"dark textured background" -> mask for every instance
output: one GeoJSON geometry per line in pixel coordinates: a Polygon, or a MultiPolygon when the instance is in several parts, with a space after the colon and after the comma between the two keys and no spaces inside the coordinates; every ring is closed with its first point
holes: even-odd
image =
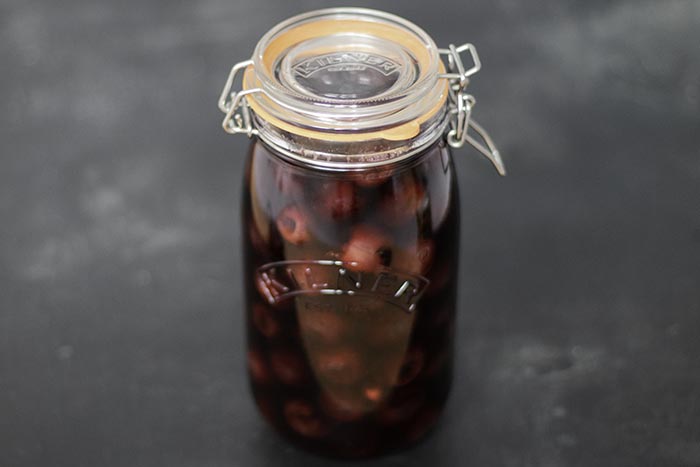
{"type": "MultiPolygon", "coordinates": [[[[254,412],[244,377],[238,207],[245,138],[224,135],[215,101],[231,63],[248,57],[260,35],[282,18],[333,3],[312,2],[205,0],[195,2],[2,0],[0,10],[0,467],[318,466],[334,463],[301,453],[276,437],[254,412]]],[[[464,209],[458,367],[452,398],[438,431],[416,449],[365,464],[370,466],[563,467],[700,466],[700,1],[427,1],[362,3],[394,12],[423,25],[441,45],[469,41],[477,44],[485,66],[471,86],[479,101],[475,114],[499,142],[511,175],[502,180],[472,149],[455,152],[464,209]]]]}

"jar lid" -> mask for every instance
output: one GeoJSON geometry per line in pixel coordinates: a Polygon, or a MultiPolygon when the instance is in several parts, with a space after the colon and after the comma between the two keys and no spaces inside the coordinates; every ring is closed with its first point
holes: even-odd
{"type": "MultiPolygon", "coordinates": [[[[464,48],[438,49],[429,35],[416,25],[395,15],[364,8],[329,8],[295,16],[275,26],[260,39],[251,59],[234,65],[218,104],[227,115],[223,128],[232,133],[259,134],[292,157],[324,166],[346,168],[378,164],[408,156],[418,148],[434,141],[449,126],[453,137],[448,136],[451,145],[460,146],[469,138],[467,129],[473,98],[465,99],[462,92],[470,76],[480,68],[478,57],[470,44],[464,48]],[[471,51],[475,66],[465,71],[459,52],[471,51]],[[242,74],[242,91],[232,92],[234,80],[242,74]],[[357,142],[373,142],[366,150],[357,147],[357,142]],[[441,59],[441,54],[448,56],[447,68],[441,59]]],[[[491,158],[495,149],[484,148],[491,158]]]]}

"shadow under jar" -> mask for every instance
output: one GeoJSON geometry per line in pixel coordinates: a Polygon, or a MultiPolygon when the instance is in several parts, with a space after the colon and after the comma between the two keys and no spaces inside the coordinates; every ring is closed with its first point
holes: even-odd
{"type": "Polygon", "coordinates": [[[255,400],[262,415],[280,432],[303,448],[334,457],[369,457],[412,444],[430,430],[444,407],[451,381],[459,241],[459,204],[450,148],[470,142],[503,173],[502,161],[485,132],[469,118],[475,100],[465,92],[469,76],[481,67],[472,45],[438,50],[430,37],[415,25],[393,15],[366,9],[342,8],[315,11],[289,19],[270,30],[258,43],[252,59],[234,66],[218,104],[226,114],[224,129],[253,137],[246,166],[243,206],[248,371],[255,400]],[[470,51],[474,65],[465,70],[460,53],[470,51]],[[242,77],[242,91],[232,91],[238,77],[242,77]],[[481,135],[484,145],[470,134],[470,129],[481,135]]]}

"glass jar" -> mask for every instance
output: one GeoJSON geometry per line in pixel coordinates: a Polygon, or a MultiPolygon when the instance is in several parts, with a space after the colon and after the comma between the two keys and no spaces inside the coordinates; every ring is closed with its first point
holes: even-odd
{"type": "Polygon", "coordinates": [[[465,92],[470,77],[481,67],[473,45],[438,49],[427,34],[410,22],[386,13],[360,8],[335,8],[302,14],[277,25],[260,40],[251,59],[233,66],[218,105],[226,115],[222,126],[229,133],[245,133],[252,138],[245,174],[243,209],[247,339],[247,363],[254,398],[262,415],[279,431],[299,445],[315,452],[342,457],[366,457],[411,444],[422,437],[436,422],[446,400],[451,382],[459,241],[459,200],[450,149],[470,142],[504,174],[500,156],[483,130],[470,118],[475,99],[465,92]],[[460,54],[469,51],[474,65],[466,70],[460,54]],[[241,75],[242,90],[232,90],[241,75]],[[482,137],[483,145],[469,130],[482,137]]]}

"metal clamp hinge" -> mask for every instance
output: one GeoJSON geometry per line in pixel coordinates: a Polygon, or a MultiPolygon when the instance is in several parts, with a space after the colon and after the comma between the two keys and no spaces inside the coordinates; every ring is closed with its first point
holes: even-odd
{"type": "Polygon", "coordinates": [[[450,128],[447,134],[447,140],[450,147],[461,148],[466,141],[492,162],[500,175],[506,175],[505,168],[499,152],[487,132],[471,118],[471,113],[476,101],[473,96],[465,92],[471,76],[478,72],[481,68],[481,63],[475,47],[468,43],[457,47],[452,44],[446,49],[439,49],[439,54],[447,57],[446,72],[439,75],[440,78],[448,79],[449,85],[449,100],[450,128]],[[473,66],[466,70],[461,58],[461,52],[469,51],[472,60],[473,66]],[[468,133],[470,128],[476,132],[484,144],[468,133]]]}
{"type": "Polygon", "coordinates": [[[247,60],[238,63],[232,67],[218,102],[218,107],[226,115],[221,125],[225,131],[232,134],[244,133],[251,137],[259,132],[254,128],[252,120],[252,112],[245,96],[262,91],[260,88],[254,88],[241,91],[236,91],[232,90],[237,77],[239,73],[244,72],[247,67],[253,64],[253,60],[247,60]]]}

